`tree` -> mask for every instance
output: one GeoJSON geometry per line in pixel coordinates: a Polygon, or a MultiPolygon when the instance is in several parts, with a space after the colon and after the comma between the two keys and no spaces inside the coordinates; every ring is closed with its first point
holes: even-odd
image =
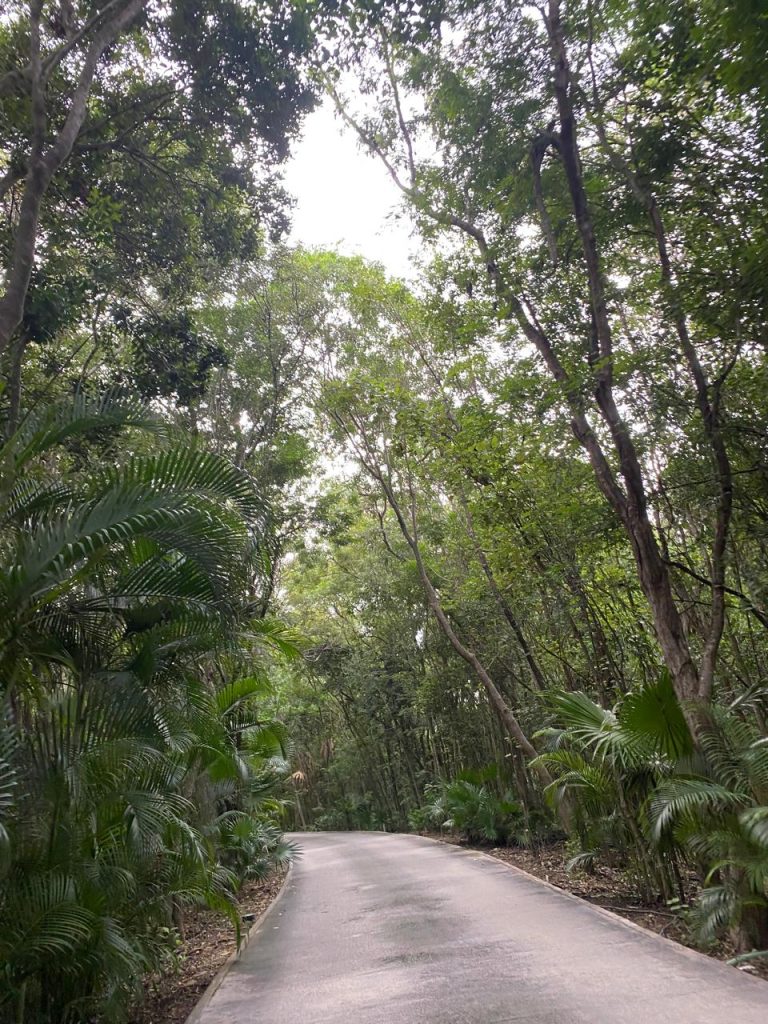
{"type": "Polygon", "coordinates": [[[133,315],[131,330],[139,345],[181,335],[168,308],[181,302],[188,310],[191,291],[239,259],[253,258],[262,222],[270,221],[273,232],[284,229],[284,198],[273,177],[273,165],[285,157],[289,141],[313,99],[301,65],[312,39],[307,15],[298,6],[279,4],[256,12],[234,3],[212,5],[206,13],[182,0],[160,11],[139,0],[96,5],[41,3],[13,5],[0,36],[0,51],[6,70],[0,81],[0,101],[6,114],[0,192],[8,216],[1,239],[5,270],[0,307],[0,355],[13,347],[9,366],[11,422],[18,420],[21,365],[29,342],[48,343],[57,331],[89,318],[89,330],[103,337],[110,322],[127,326],[126,305],[133,315]]]}
{"type": "MultiPolygon", "coordinates": [[[[653,4],[628,21],[625,5],[552,4],[536,20],[528,8],[489,4],[456,5],[447,13],[457,31],[420,47],[406,46],[383,31],[377,39],[358,40],[351,59],[377,103],[377,115],[354,117],[329,76],[325,79],[341,113],[367,147],[384,162],[429,233],[455,231],[466,240],[449,263],[484,294],[505,344],[535,350],[555,385],[558,402],[593,469],[600,490],[624,528],[666,665],[694,729],[700,725],[690,703],[710,700],[724,627],[734,483],[732,433],[727,424],[728,382],[737,364],[748,359],[762,328],[757,306],[736,296],[755,295],[752,269],[726,266],[721,254],[764,245],[764,226],[756,222],[750,196],[762,188],[759,171],[736,186],[733,222],[712,215],[713,195],[731,195],[734,167],[725,155],[727,126],[747,120],[749,99],[718,94],[720,70],[707,65],[686,5],[676,8],[671,28],[653,4]],[[654,512],[660,466],[666,460],[642,427],[648,415],[631,397],[642,376],[642,355],[658,342],[682,377],[675,427],[669,417],[665,438],[686,430],[700,475],[709,481],[713,510],[707,519],[705,563],[692,571],[707,585],[708,616],[701,641],[691,639],[675,589],[674,558],[654,512]],[[712,317],[701,289],[707,274],[728,296],[724,318],[712,317]],[[689,103],[703,67],[708,75],[699,121],[690,117],[689,103]],[[712,146],[724,154],[721,175],[704,189],[701,184],[712,161],[712,146]],[[419,97],[423,112],[409,102],[409,89],[419,97]],[[418,160],[430,148],[440,159],[418,160]],[[636,285],[620,288],[624,275],[636,285]]],[[[657,372],[648,397],[658,404],[669,377],[657,372]]],[[[742,144],[749,164],[762,143],[748,130],[742,144]]]]}

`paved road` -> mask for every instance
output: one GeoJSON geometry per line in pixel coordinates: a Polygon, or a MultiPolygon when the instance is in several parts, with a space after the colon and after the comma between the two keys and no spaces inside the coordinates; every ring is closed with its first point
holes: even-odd
{"type": "Polygon", "coordinates": [[[483,855],[415,837],[372,833],[318,833],[296,836],[304,854],[293,869],[285,891],[198,1020],[200,1024],[588,1024],[768,1024],[768,985],[610,916],[483,855]]]}

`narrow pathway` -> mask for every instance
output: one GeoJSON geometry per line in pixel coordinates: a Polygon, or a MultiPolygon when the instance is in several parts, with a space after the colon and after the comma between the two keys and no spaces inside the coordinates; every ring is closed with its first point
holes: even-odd
{"type": "Polygon", "coordinates": [[[554,1024],[768,1024],[768,985],[618,919],[483,855],[412,836],[371,833],[315,833],[292,837],[304,848],[281,898],[200,1016],[199,1024],[554,1024]]]}

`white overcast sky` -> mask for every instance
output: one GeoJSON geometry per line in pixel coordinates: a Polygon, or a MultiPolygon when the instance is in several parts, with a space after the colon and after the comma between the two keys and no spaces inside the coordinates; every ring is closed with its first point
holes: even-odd
{"type": "Polygon", "coordinates": [[[391,276],[412,277],[415,273],[412,262],[420,243],[411,237],[408,222],[397,214],[400,209],[400,193],[379,161],[361,150],[352,131],[339,121],[330,102],[326,102],[306,118],[303,134],[286,169],[286,186],[296,199],[291,240],[307,247],[334,248],[346,255],[360,255],[383,264],[391,276]]]}

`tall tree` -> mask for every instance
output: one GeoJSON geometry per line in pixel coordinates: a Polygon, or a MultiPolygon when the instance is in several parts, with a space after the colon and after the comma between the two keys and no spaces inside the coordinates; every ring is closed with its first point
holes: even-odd
{"type": "Polygon", "coordinates": [[[312,40],[307,12],[298,5],[278,3],[256,10],[234,2],[201,8],[181,0],[161,9],[140,0],[94,4],[41,2],[12,4],[0,30],[0,102],[4,113],[0,152],[0,195],[6,214],[0,244],[4,267],[3,292],[0,298],[0,355],[10,349],[11,419],[18,419],[21,364],[29,341],[48,342],[55,330],[129,304],[134,332],[155,344],[161,337],[177,343],[184,329],[173,322],[168,306],[189,305],[189,294],[237,260],[254,257],[262,224],[278,232],[284,227],[284,198],[273,175],[313,98],[301,66],[312,40]]]}
{"type": "MultiPolygon", "coordinates": [[[[695,31],[692,9],[679,4],[668,22],[663,7],[643,4],[628,22],[626,5],[553,2],[536,14],[524,5],[458,4],[446,12],[455,30],[420,48],[403,46],[393,34],[358,42],[351,59],[377,101],[377,113],[355,116],[327,75],[325,79],[342,115],[386,166],[429,232],[451,230],[466,239],[450,262],[466,276],[469,259],[473,287],[486,293],[505,344],[535,350],[551,377],[573,433],[590,462],[600,490],[624,528],[663,655],[694,728],[699,726],[689,703],[710,701],[725,620],[728,557],[733,509],[733,438],[726,412],[734,367],[758,355],[764,319],[760,279],[750,261],[733,265],[726,253],[762,251],[766,235],[750,197],[764,192],[763,149],[748,95],[728,96],[719,87],[721,73],[695,31]],[[632,400],[649,347],[661,344],[675,373],[679,400],[665,432],[665,441],[683,429],[691,439],[698,475],[710,481],[713,509],[707,520],[705,560],[692,571],[706,583],[708,614],[700,639],[690,635],[676,590],[674,558],[653,517],[661,467],[668,458],[645,428],[649,413],[632,400]],[[728,139],[735,125],[744,126],[740,163],[754,169],[736,176],[728,139]],[[716,316],[703,289],[708,279],[725,298],[716,316]],[[730,219],[713,214],[713,200],[733,210],[730,219]],[[713,149],[722,155],[719,174],[710,178],[713,149]],[[691,101],[704,75],[705,86],[691,118],[691,101]]],[[[668,371],[651,378],[649,397],[658,410],[661,395],[672,383],[668,371]]]]}

